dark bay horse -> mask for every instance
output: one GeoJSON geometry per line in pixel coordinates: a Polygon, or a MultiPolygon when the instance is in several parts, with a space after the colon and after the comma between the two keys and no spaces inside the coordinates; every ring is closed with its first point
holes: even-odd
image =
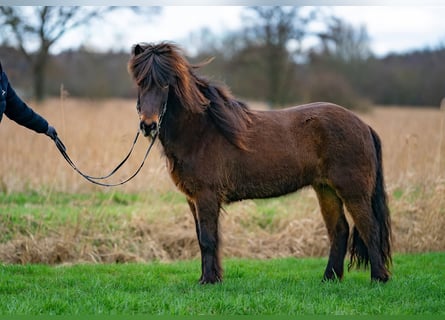
{"type": "Polygon", "coordinates": [[[330,253],[323,280],[341,279],[344,271],[344,261],[350,237],[350,267],[371,266],[371,280],[386,282],[390,275],[388,269],[391,262],[391,225],[383,176],[381,142],[376,132],[351,112],[342,107],[328,103],[320,102],[274,111],[254,111],[233,97],[225,86],[213,83],[194,72],[199,66],[192,65],[184,58],[180,49],[173,43],[164,42],[157,44],[140,43],[134,46],[128,66],[129,71],[138,86],[137,110],[141,119],[140,128],[145,136],[159,137],[167,162],[168,170],[176,186],[185,194],[195,221],[197,235],[201,252],[202,268],[200,283],[213,283],[222,281],[222,269],[220,261],[219,220],[221,205],[245,199],[274,197],[290,193],[306,186],[312,186],[317,195],[330,241],[330,253]],[[354,223],[351,238],[344,207],[348,210],[354,223]]]}

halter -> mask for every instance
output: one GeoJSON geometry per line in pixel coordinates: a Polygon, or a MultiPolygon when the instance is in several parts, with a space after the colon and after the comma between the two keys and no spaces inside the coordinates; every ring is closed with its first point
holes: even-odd
{"type": "Polygon", "coordinates": [[[150,151],[156,140],[159,135],[160,130],[162,121],[167,109],[168,96],[159,115],[159,122],[157,128],[152,136],[152,140],[145,154],[142,162],[136,171],[128,178],[118,183],[113,184],[109,184],[96,181],[97,180],[103,180],[110,177],[116,173],[128,159],[132,152],[140,134],[139,129],[137,132],[130,150],[124,159],[107,175],[99,177],[96,177],[85,174],[79,170],[66,152],[66,148],[61,139],[57,136],[53,139],[59,151],[71,167],[84,178],[88,181],[94,184],[107,187],[110,187],[122,185],[133,179],[141,170],[147,158],[150,151]]]}
{"type": "Polygon", "coordinates": [[[167,98],[159,115],[159,119],[157,128],[154,136],[156,136],[156,138],[159,134],[162,122],[163,119],[167,109],[168,97],[168,92],[167,94],[167,98]]]}

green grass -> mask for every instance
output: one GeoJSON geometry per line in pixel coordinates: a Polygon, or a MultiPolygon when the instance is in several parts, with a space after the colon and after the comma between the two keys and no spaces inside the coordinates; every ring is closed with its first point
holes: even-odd
{"type": "Polygon", "coordinates": [[[11,315],[132,314],[206,315],[219,314],[247,314],[252,315],[263,314],[302,315],[327,314],[346,315],[366,314],[377,315],[381,314],[406,315],[445,314],[445,253],[429,253],[416,255],[396,255],[394,260],[393,279],[386,284],[370,283],[369,272],[352,271],[346,274],[343,282],[321,283],[321,277],[327,259],[279,259],[262,261],[230,259],[225,261],[225,279],[222,284],[202,286],[196,283],[200,270],[199,261],[178,262],[169,264],[153,263],[146,264],[49,266],[35,265],[0,265],[0,315],[11,315]]]}
{"type": "Polygon", "coordinates": [[[136,212],[143,212],[148,219],[155,219],[160,210],[170,209],[170,214],[174,214],[186,207],[185,197],[175,192],[169,192],[161,194],[129,194],[117,192],[81,194],[51,193],[31,191],[27,192],[6,194],[0,192],[0,232],[0,243],[11,240],[18,234],[28,235],[33,234],[46,235],[65,226],[78,227],[83,229],[90,228],[95,228],[99,231],[112,231],[122,227],[122,220],[128,220],[130,216],[136,212]]]}
{"type": "MultiPolygon", "coordinates": [[[[202,286],[197,283],[200,272],[200,261],[177,262],[169,264],[158,263],[136,264],[77,264],[70,266],[22,265],[0,265],[0,315],[154,314],[183,315],[245,315],[318,315],[322,314],[371,315],[445,315],[445,252],[410,255],[394,255],[393,279],[386,284],[371,283],[369,270],[363,272],[353,271],[346,274],[343,282],[322,283],[321,278],[328,259],[294,259],[254,260],[224,259],[225,277],[223,284],[202,286]]],[[[75,194],[30,191],[10,194],[0,193],[0,243],[9,243],[18,237],[28,239],[67,238],[67,233],[71,233],[73,241],[81,247],[88,244],[82,237],[93,238],[91,246],[104,247],[104,241],[109,241],[111,250],[124,238],[131,244],[136,244],[139,224],[144,232],[147,225],[174,217],[182,217],[190,212],[183,196],[177,192],[137,194],[114,192],[75,194]]],[[[273,230],[282,217],[297,212],[311,212],[316,206],[316,198],[299,193],[268,200],[256,200],[239,209],[248,212],[236,223],[245,224],[244,228],[273,230]]],[[[406,198],[404,190],[396,190],[393,197],[406,198]]],[[[161,234],[165,229],[156,229],[152,236],[161,234]]],[[[229,212],[238,210],[234,204],[229,212]]],[[[126,252],[133,247],[122,249],[126,252]]]]}

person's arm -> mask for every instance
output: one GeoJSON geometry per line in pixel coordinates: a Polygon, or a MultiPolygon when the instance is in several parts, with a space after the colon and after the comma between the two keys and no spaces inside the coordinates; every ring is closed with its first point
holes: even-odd
{"type": "Polygon", "coordinates": [[[20,98],[16,93],[10,84],[8,80],[5,72],[2,72],[1,77],[7,81],[6,96],[6,105],[5,114],[7,117],[21,125],[26,127],[39,133],[47,133],[49,127],[48,122],[44,118],[34,111],[24,102],[20,98]]]}

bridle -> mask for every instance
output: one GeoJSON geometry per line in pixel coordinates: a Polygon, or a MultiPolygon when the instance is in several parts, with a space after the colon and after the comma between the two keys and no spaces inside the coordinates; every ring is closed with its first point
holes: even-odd
{"type": "Polygon", "coordinates": [[[124,159],[108,174],[104,176],[96,177],[85,174],[81,171],[76,166],[67,153],[66,148],[60,138],[56,135],[54,139],[53,139],[59,151],[71,167],[84,178],[88,181],[94,184],[107,187],[110,187],[122,185],[133,179],[141,170],[149,154],[151,149],[155,142],[157,137],[158,137],[162,122],[167,109],[168,97],[167,93],[167,98],[163,106],[159,115],[159,119],[158,124],[155,131],[152,135],[152,140],[148,147],[141,164],[135,172],[128,178],[118,183],[110,184],[97,181],[98,180],[103,180],[108,178],[115,174],[129,158],[132,152],[140,134],[140,129],[137,132],[130,150],[124,159]]]}
{"type": "Polygon", "coordinates": [[[158,137],[162,122],[162,121],[164,117],[167,110],[168,96],[168,91],[167,93],[167,98],[163,106],[159,115],[157,128],[155,134],[156,137],[157,135],[158,137]]]}

